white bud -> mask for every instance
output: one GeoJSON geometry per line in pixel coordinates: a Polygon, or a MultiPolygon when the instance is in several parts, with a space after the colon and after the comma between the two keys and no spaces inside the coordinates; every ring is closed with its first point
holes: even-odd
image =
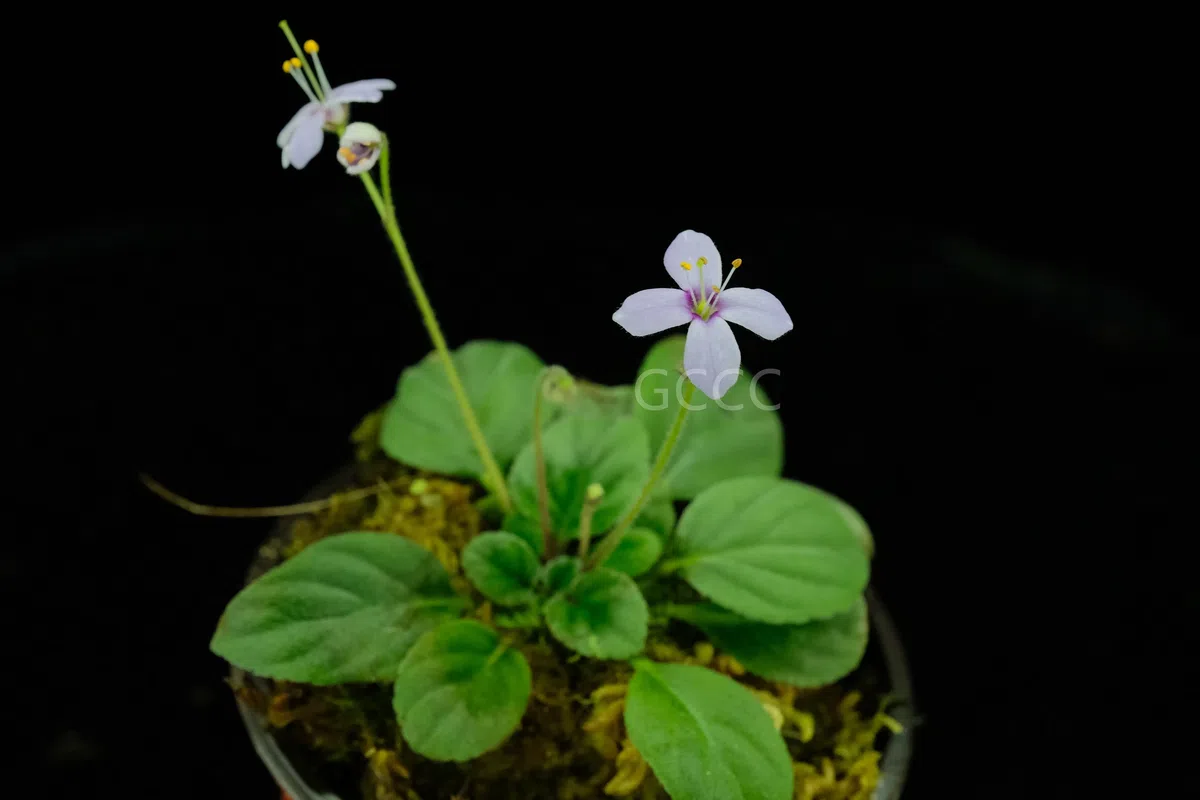
{"type": "Polygon", "coordinates": [[[340,139],[337,160],[345,167],[348,174],[355,175],[368,171],[377,163],[381,150],[382,134],[376,126],[364,122],[355,122],[348,125],[340,139]]]}

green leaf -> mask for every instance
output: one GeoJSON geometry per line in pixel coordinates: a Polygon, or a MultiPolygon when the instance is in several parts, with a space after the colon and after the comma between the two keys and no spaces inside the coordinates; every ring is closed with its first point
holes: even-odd
{"type": "MultiPolygon", "coordinates": [[[[402,373],[394,399],[385,411],[379,444],[389,456],[404,463],[447,475],[482,477],[485,470],[464,421],[441,360],[435,352],[402,373]]],[[[451,355],[485,439],[503,470],[532,436],[532,403],[536,381],[545,364],[533,353],[519,344],[482,340],[468,342],[451,355]]]]}
{"type": "Polygon", "coordinates": [[[846,519],[851,528],[855,533],[869,558],[873,557],[874,551],[874,543],[872,534],[867,524],[860,514],[851,506],[833,495],[829,495],[835,502],[838,509],[846,519]]]}
{"type": "Polygon", "coordinates": [[[519,536],[505,532],[482,533],[470,541],[462,552],[462,566],[469,580],[481,593],[494,602],[503,605],[524,605],[536,603],[537,598],[533,591],[533,582],[539,568],[538,556],[519,536]]]}
{"type": "Polygon", "coordinates": [[[633,387],[629,385],[607,386],[596,384],[581,384],[578,388],[578,394],[571,406],[572,410],[601,415],[613,418],[632,415],[634,406],[633,399],[633,387]]]}
{"type": "Polygon", "coordinates": [[[242,590],[227,606],[211,643],[211,650],[234,665],[259,676],[318,685],[394,680],[396,667],[416,640],[426,631],[461,614],[468,602],[453,592],[447,573],[429,552],[407,539],[391,533],[349,532],[316,541],[242,590]]]}
{"type": "Polygon", "coordinates": [[[649,611],[645,600],[637,586],[628,575],[604,567],[581,575],[575,582],[553,596],[544,606],[543,613],[552,634],[566,646],[586,656],[605,659],[619,659],[631,657],[643,649],[648,631],[649,611]]]}
{"type": "Polygon", "coordinates": [[[853,671],[861,661],[867,645],[869,627],[866,600],[860,597],[852,608],[827,619],[796,625],[771,625],[752,621],[711,604],[675,608],[671,615],[696,625],[705,633],[715,647],[732,655],[750,672],[761,677],[807,688],[829,685],[853,671]]]}
{"type": "MultiPolygon", "coordinates": [[[[649,474],[650,454],[645,432],[632,417],[613,419],[595,415],[574,413],[566,415],[544,431],[543,439],[552,526],[561,540],[577,538],[580,515],[587,487],[594,482],[603,486],[605,493],[594,514],[592,528],[597,533],[607,530],[636,499],[649,474]]],[[[539,518],[534,451],[532,442],[518,455],[508,478],[516,511],[532,519],[539,518]]]]}
{"type": "Polygon", "coordinates": [[[671,797],[692,800],[791,800],[793,792],[792,761],[782,738],[760,701],[747,689],[726,676],[699,666],[656,663],[639,659],[628,691],[624,718],[629,737],[671,797]]]}
{"type": "Polygon", "coordinates": [[[495,612],[493,618],[494,624],[498,627],[511,629],[534,628],[540,624],[541,616],[539,609],[533,606],[510,609],[502,609],[495,612]]]}
{"type": "Polygon", "coordinates": [[[502,527],[505,531],[512,533],[522,539],[536,553],[539,558],[543,555],[544,546],[543,537],[540,524],[537,518],[514,512],[505,517],[502,527]]]}
{"type": "Polygon", "coordinates": [[[507,646],[496,632],[474,620],[462,620],[445,624],[426,634],[415,645],[401,664],[395,681],[393,707],[405,741],[416,753],[437,761],[468,761],[501,744],[517,727],[527,706],[532,684],[530,667],[521,652],[507,646]]]}
{"type": "Polygon", "coordinates": [[[613,552],[604,562],[603,566],[636,578],[650,570],[661,555],[663,546],[662,541],[656,533],[646,528],[631,528],[625,534],[613,552]]]}
{"type": "MultiPolygon", "coordinates": [[[[752,387],[752,376],[744,372],[720,401],[724,407],[698,393],[691,400],[692,407],[704,405],[703,410],[690,410],[663,477],[664,484],[674,499],[692,499],[710,486],[728,478],[753,475],[777,476],[781,474],[783,459],[783,434],[782,425],[761,383],[752,387]]],[[[639,382],[635,388],[635,414],[649,433],[652,452],[658,451],[678,413],[681,390],[679,386],[685,338],[673,335],[657,343],[650,351],[641,366],[639,382]]]]}
{"type": "Polygon", "coordinates": [[[504,513],[497,496],[489,493],[474,502],[474,506],[480,515],[482,525],[499,529],[504,529],[503,521],[504,513]]]}
{"type": "Polygon", "coordinates": [[[538,585],[548,594],[554,594],[565,588],[574,580],[581,570],[581,564],[579,558],[563,555],[552,559],[543,566],[537,580],[538,585]]]}
{"type": "Polygon", "coordinates": [[[677,518],[673,503],[669,500],[660,500],[649,503],[643,510],[635,522],[635,526],[650,529],[664,539],[669,536],[676,524],[677,518]]]}
{"type": "Polygon", "coordinates": [[[749,477],[729,480],[708,489],[688,506],[681,518],[676,535],[677,557],[665,563],[667,569],[681,568],[683,577],[703,594],[720,605],[755,620],[775,624],[798,623],[827,618],[851,607],[866,587],[870,562],[855,531],[832,496],[804,484],[779,478],[749,477]]]}

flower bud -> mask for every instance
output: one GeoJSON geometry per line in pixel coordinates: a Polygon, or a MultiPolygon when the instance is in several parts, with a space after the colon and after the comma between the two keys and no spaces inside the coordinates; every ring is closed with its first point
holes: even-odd
{"type": "Polygon", "coordinates": [[[355,175],[368,171],[377,163],[381,151],[382,133],[373,125],[362,122],[355,122],[348,125],[340,139],[337,160],[345,167],[348,174],[355,175]]]}

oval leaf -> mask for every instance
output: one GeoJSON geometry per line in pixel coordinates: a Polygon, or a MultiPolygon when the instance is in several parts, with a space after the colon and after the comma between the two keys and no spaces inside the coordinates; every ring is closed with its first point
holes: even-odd
{"type": "Polygon", "coordinates": [[[501,605],[523,605],[535,603],[537,599],[533,591],[533,582],[539,568],[538,558],[532,549],[518,536],[505,532],[491,532],[481,534],[470,541],[464,549],[462,555],[462,566],[469,580],[484,596],[501,605]]]}
{"type": "Polygon", "coordinates": [[[584,575],[549,600],[542,611],[552,634],[566,646],[586,656],[605,659],[618,659],[631,657],[643,649],[648,631],[649,611],[645,600],[637,586],[629,576],[607,568],[599,568],[584,575]]]}
{"type": "Polygon", "coordinates": [[[684,577],[700,592],[718,604],[754,620],[776,624],[805,622],[830,617],[851,607],[866,587],[870,563],[858,536],[835,499],[821,491],[797,482],[773,478],[750,477],[729,480],[710,488],[692,502],[681,517],[676,536],[678,557],[667,564],[681,569],[684,577]]]}
{"type": "MultiPolygon", "coordinates": [[[[543,440],[552,527],[562,540],[577,538],[580,515],[588,485],[596,482],[603,486],[605,493],[593,516],[592,529],[599,534],[611,527],[622,513],[632,505],[649,475],[650,453],[645,431],[632,417],[612,419],[590,414],[574,413],[565,416],[545,430],[543,440]]],[[[509,481],[516,510],[530,519],[539,519],[534,451],[531,442],[518,456],[512,467],[509,481]]]]}
{"type": "Polygon", "coordinates": [[[563,555],[556,557],[545,564],[540,571],[537,581],[538,585],[548,594],[554,594],[565,588],[574,580],[581,570],[580,558],[563,555]]]}
{"type": "Polygon", "coordinates": [[[673,503],[668,500],[651,501],[642,511],[635,522],[636,526],[650,529],[664,539],[669,536],[676,524],[677,518],[673,503]]]}
{"type": "Polygon", "coordinates": [[[428,630],[461,614],[467,603],[452,590],[447,573],[429,552],[397,534],[354,531],[332,536],[313,543],[242,590],[227,606],[211,643],[212,651],[236,666],[263,677],[320,685],[393,680],[400,662],[415,641],[428,630]]]}
{"type": "Polygon", "coordinates": [[[620,542],[605,562],[603,566],[636,578],[650,570],[662,554],[662,541],[656,533],[646,528],[632,528],[625,533],[620,542]]]}
{"type": "Polygon", "coordinates": [[[750,691],[728,677],[702,667],[639,661],[628,691],[624,718],[630,739],[671,797],[712,800],[791,800],[793,792],[792,762],[783,740],[762,704],[750,691]]]}
{"type": "Polygon", "coordinates": [[[687,612],[673,615],[692,623],[704,631],[715,647],[732,655],[750,672],[764,678],[785,682],[801,688],[819,687],[831,684],[853,671],[861,661],[866,649],[869,629],[866,600],[860,597],[852,608],[830,618],[797,625],[771,625],[752,621],[710,604],[688,608],[687,612]]]}
{"type": "MultiPolygon", "coordinates": [[[[674,499],[691,499],[710,486],[729,478],[753,475],[780,476],[783,462],[783,433],[782,424],[761,382],[757,383],[744,371],[718,403],[697,393],[693,396],[685,425],[673,450],[662,480],[674,499]]],[[[652,452],[657,452],[677,416],[680,405],[684,336],[671,336],[657,343],[647,355],[639,371],[639,381],[635,386],[635,414],[648,431],[652,452]]]]}
{"type": "Polygon", "coordinates": [[[541,621],[541,615],[539,609],[533,606],[508,609],[499,609],[494,612],[493,622],[497,627],[510,629],[531,628],[537,628],[541,621]]]}
{"type": "Polygon", "coordinates": [[[540,524],[536,518],[531,518],[519,513],[514,512],[505,517],[502,527],[504,531],[510,532],[523,540],[536,553],[539,558],[543,555],[544,546],[543,537],[540,524]]]}
{"type": "Polygon", "coordinates": [[[462,620],[445,624],[421,637],[401,664],[395,683],[393,705],[404,739],[415,752],[437,761],[468,761],[501,744],[518,726],[527,705],[532,685],[529,665],[522,654],[504,644],[496,632],[476,621],[462,620]]]}
{"type": "MultiPolygon", "coordinates": [[[[404,463],[447,475],[484,476],[484,468],[466,426],[439,355],[433,353],[402,373],[395,396],[385,411],[379,443],[388,456],[404,463]]],[[[545,364],[531,351],[518,344],[486,340],[468,342],[451,355],[486,440],[501,469],[505,468],[531,437],[533,388],[545,364]]]]}

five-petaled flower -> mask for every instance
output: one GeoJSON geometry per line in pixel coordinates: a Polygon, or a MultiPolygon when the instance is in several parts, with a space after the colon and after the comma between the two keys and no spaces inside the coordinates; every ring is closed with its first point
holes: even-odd
{"type": "Polygon", "coordinates": [[[300,58],[294,57],[284,62],[283,69],[294,77],[309,99],[278,135],[277,144],[282,150],[281,158],[283,167],[293,166],[298,169],[305,167],[322,149],[325,131],[336,131],[348,119],[348,105],[355,102],[376,103],[382,99],[383,91],[396,89],[394,82],[386,79],[372,79],[358,81],[331,88],[318,56],[318,47],[315,41],[309,40],[304,45],[305,52],[312,56],[317,75],[317,86],[311,86],[303,71],[304,65],[300,58]]]}
{"type": "Polygon", "coordinates": [[[792,320],[778,298],[763,289],[725,288],[741,260],[733,260],[730,274],[723,285],[720,255],[709,236],[688,230],[679,234],[667,249],[664,258],[665,268],[681,289],[646,289],[628,297],[612,319],[634,336],[644,336],[685,324],[689,324],[684,351],[684,368],[688,378],[708,397],[718,400],[736,382],[740,366],[740,350],[728,322],[736,323],[769,340],[774,340],[793,328],[792,320]]]}

